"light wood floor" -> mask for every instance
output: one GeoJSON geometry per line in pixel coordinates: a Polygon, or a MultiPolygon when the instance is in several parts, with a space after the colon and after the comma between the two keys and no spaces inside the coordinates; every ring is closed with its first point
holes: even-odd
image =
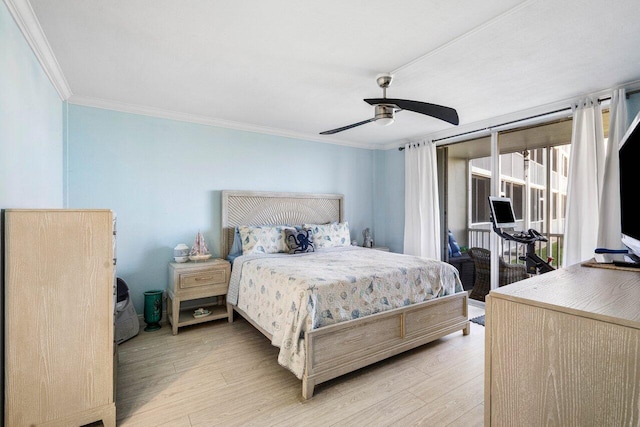
{"type": "MultiPolygon", "coordinates": [[[[118,426],[225,426],[229,425],[290,426],[384,426],[388,425],[481,426],[483,421],[484,328],[471,322],[471,334],[467,336],[457,332],[437,341],[318,386],[312,399],[303,402],[301,398],[301,381],[277,363],[278,349],[242,318],[230,324],[223,320],[182,328],[174,337],[168,324],[154,332],[144,332],[120,345],[116,398],[118,426]]],[[[485,313],[481,307],[469,306],[470,319],[485,313]]]]}

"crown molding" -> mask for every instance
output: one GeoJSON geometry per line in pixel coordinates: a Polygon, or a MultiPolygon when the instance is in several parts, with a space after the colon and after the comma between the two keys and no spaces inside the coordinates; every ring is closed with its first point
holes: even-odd
{"type": "Polygon", "coordinates": [[[329,138],[323,138],[313,135],[302,133],[232,121],[212,118],[205,116],[190,114],[157,108],[125,103],[117,101],[99,98],[75,95],[71,95],[67,100],[71,104],[110,110],[153,117],[193,123],[243,131],[270,135],[295,139],[313,142],[317,142],[371,150],[380,149],[380,145],[359,143],[329,138]]]}
{"type": "Polygon", "coordinates": [[[46,74],[63,101],[67,100],[72,94],[71,90],[36,16],[28,0],[3,0],[9,11],[46,74]]]}

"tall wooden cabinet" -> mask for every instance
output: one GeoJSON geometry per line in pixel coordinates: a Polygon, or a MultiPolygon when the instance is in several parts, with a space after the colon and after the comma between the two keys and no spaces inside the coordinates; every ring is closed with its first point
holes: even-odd
{"type": "Polygon", "coordinates": [[[4,211],[4,299],[5,325],[4,355],[5,403],[4,414],[6,426],[57,425],[78,426],[101,420],[105,426],[115,426],[114,377],[114,341],[115,239],[114,216],[110,210],[8,210],[4,211]]]}

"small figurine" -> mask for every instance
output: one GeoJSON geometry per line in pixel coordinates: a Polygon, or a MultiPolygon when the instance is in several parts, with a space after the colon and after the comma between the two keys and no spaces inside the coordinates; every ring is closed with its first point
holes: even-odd
{"type": "Polygon", "coordinates": [[[363,230],[363,247],[369,248],[373,247],[373,241],[371,237],[370,229],[368,227],[363,230]]]}
{"type": "Polygon", "coordinates": [[[199,261],[209,259],[211,255],[204,240],[202,233],[199,230],[196,236],[194,244],[191,249],[189,253],[189,258],[193,261],[199,261]]]}
{"type": "Polygon", "coordinates": [[[196,236],[194,244],[190,252],[190,255],[205,255],[209,254],[209,251],[207,247],[203,236],[201,232],[199,230],[196,236]]]}

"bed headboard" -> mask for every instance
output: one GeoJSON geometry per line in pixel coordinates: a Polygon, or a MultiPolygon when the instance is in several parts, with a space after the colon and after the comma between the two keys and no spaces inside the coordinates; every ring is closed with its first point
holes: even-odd
{"type": "Polygon", "coordinates": [[[222,257],[226,258],[233,243],[234,231],[237,225],[266,225],[287,224],[296,225],[306,223],[322,224],[334,221],[343,221],[343,206],[344,196],[340,194],[326,194],[304,193],[241,191],[223,190],[221,203],[222,239],[222,257]]]}

